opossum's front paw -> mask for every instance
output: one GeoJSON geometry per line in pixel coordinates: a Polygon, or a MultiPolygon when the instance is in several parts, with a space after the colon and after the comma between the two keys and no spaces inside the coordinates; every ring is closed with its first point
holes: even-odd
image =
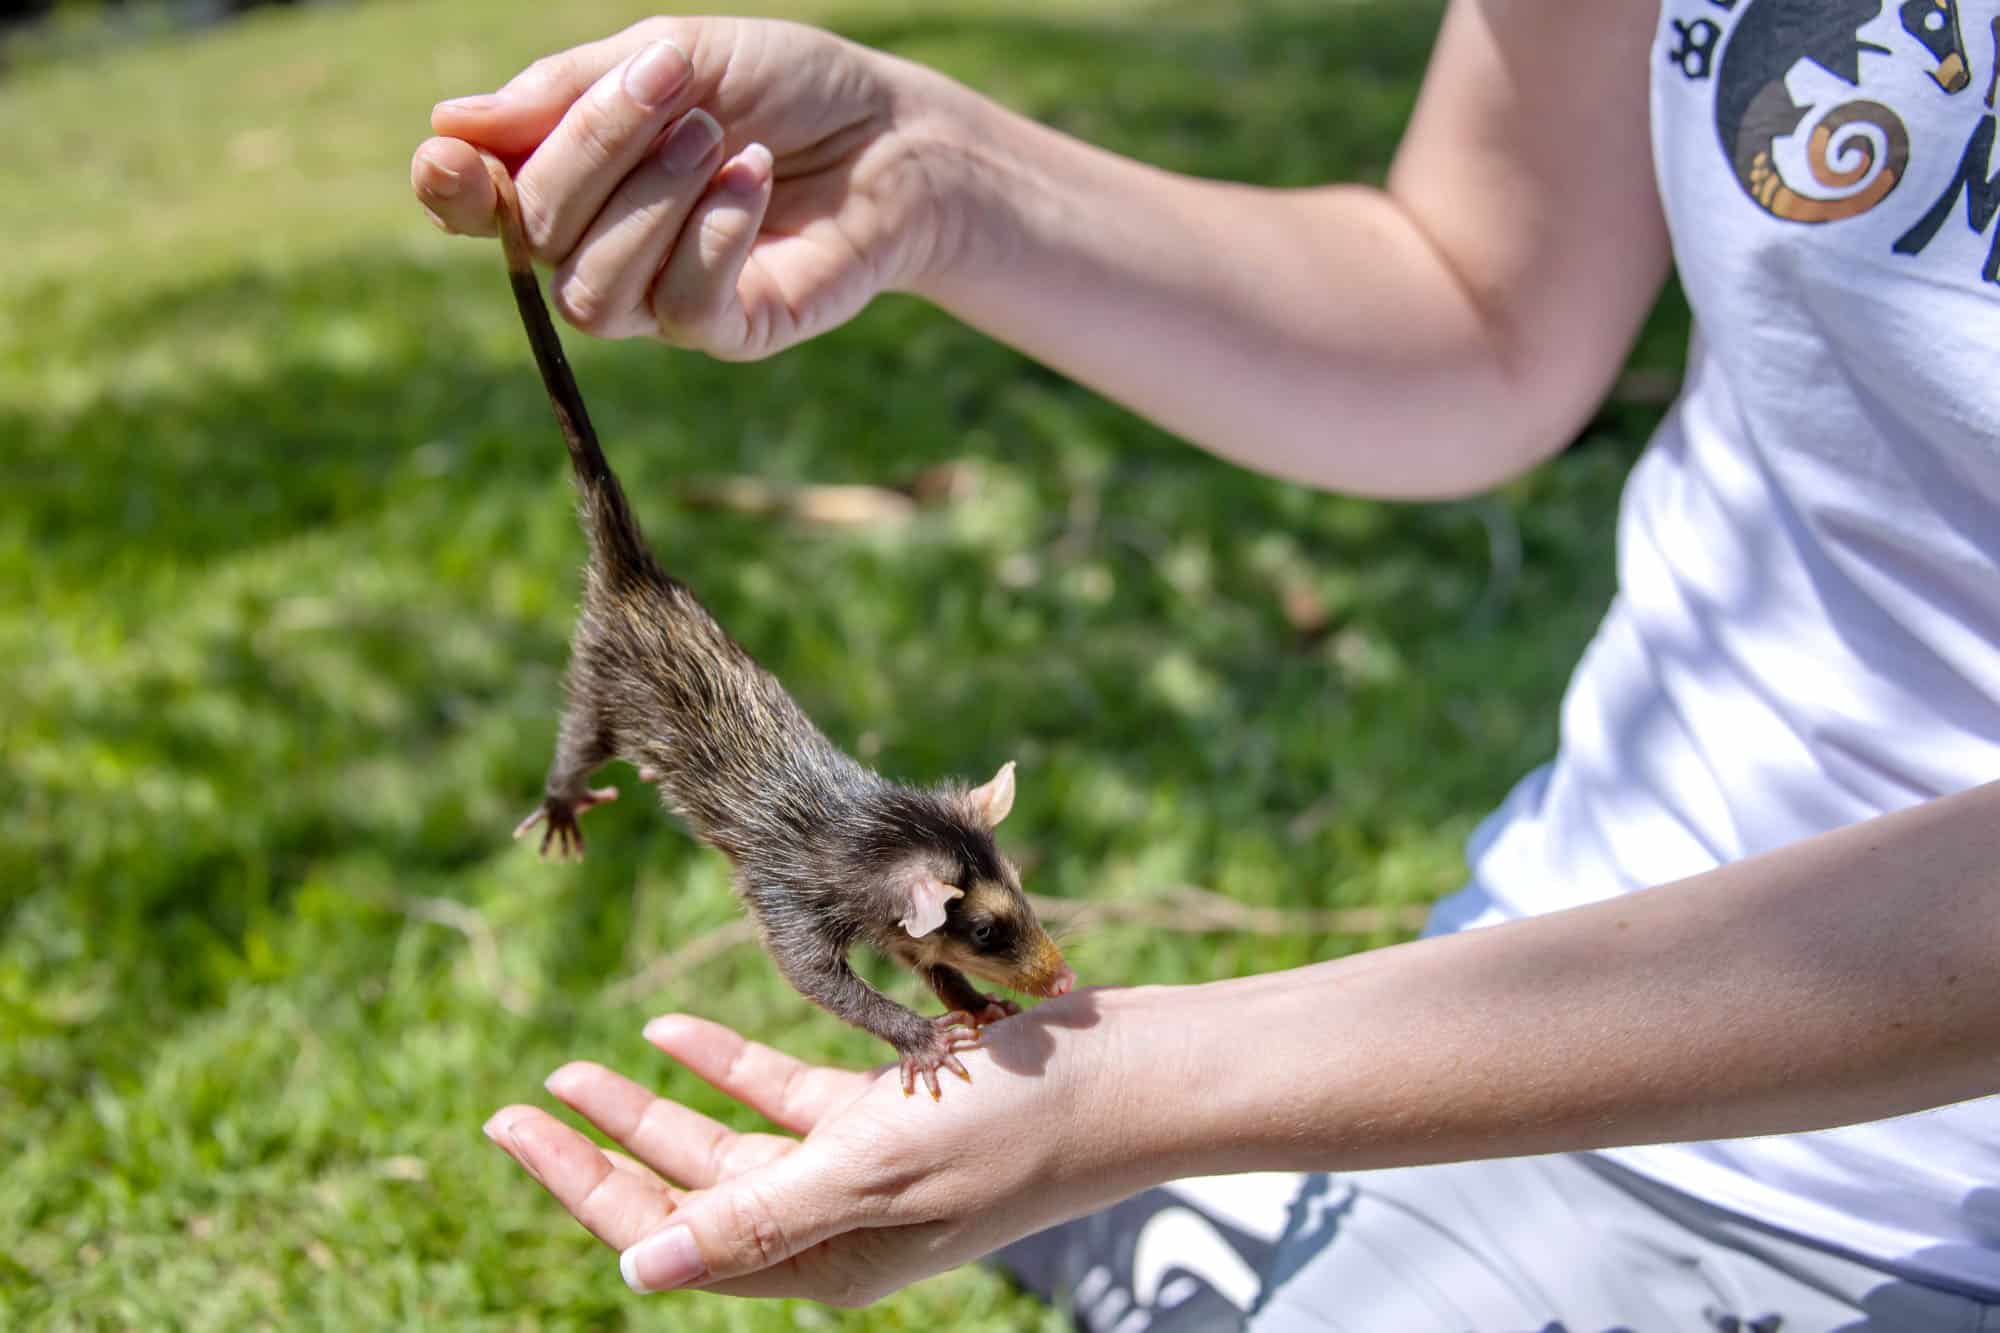
{"type": "Polygon", "coordinates": [[[1019,1014],[1021,1010],[1017,1004],[1002,997],[981,994],[977,997],[982,1003],[980,1008],[954,1010],[933,1021],[937,1023],[955,1023],[977,1028],[996,1023],[1019,1014]]]}
{"type": "Polygon", "coordinates": [[[1017,1015],[1021,1012],[1020,1006],[1007,998],[990,995],[981,995],[985,1003],[983,1008],[967,1015],[967,1020],[975,1027],[989,1025],[1017,1015]]]}
{"type": "Polygon", "coordinates": [[[948,1069],[966,1082],[971,1083],[970,1075],[954,1052],[973,1048],[980,1043],[979,1032],[963,1013],[953,1012],[931,1020],[931,1031],[927,1040],[920,1045],[900,1052],[901,1083],[904,1096],[913,1095],[917,1078],[921,1077],[933,1100],[941,1100],[941,1090],[937,1078],[937,1069],[948,1069]]]}
{"type": "Polygon", "coordinates": [[[538,852],[546,859],[553,846],[559,859],[580,859],[584,851],[584,839],[578,821],[580,815],[589,809],[618,798],[617,788],[586,789],[584,796],[575,798],[547,795],[538,807],[516,826],[513,836],[518,839],[539,824],[544,826],[538,852]]]}

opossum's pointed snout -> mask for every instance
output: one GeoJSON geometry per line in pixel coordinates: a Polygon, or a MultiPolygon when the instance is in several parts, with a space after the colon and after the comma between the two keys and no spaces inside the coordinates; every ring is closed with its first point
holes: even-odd
{"type": "Polygon", "coordinates": [[[1045,937],[1037,948],[1022,984],[1018,988],[1043,998],[1055,998],[1067,994],[1077,983],[1076,974],[1067,964],[1054,942],[1045,937]]]}

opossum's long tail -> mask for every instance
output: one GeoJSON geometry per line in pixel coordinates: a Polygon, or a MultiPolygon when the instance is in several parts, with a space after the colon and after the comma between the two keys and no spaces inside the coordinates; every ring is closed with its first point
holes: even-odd
{"type": "Polygon", "coordinates": [[[496,217],[513,293],[556,418],[565,439],[578,486],[580,515],[601,572],[615,580],[640,576],[654,569],[653,561],[624,494],[603,453],[543,297],[524,232],[514,181],[504,164],[490,154],[481,153],[500,200],[496,217]]]}

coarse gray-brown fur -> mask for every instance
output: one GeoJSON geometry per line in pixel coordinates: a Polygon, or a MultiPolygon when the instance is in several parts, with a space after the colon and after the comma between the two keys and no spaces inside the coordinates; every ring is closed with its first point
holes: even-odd
{"type": "Polygon", "coordinates": [[[953,1052],[973,1043],[978,1025],[1015,1012],[1014,1005],[979,992],[964,972],[1037,994],[1062,994],[1074,978],[1038,922],[991,833],[1013,798],[1012,765],[983,788],[916,789],[889,782],[852,760],[825,737],[776,680],[727,634],[686,585],[659,567],[598,442],[546,308],[521,229],[511,180],[498,161],[487,161],[501,199],[500,229],[516,300],[572,459],[590,555],[566,680],[567,700],[543,799],[516,833],[543,824],[542,850],[581,854],[581,813],[617,793],[588,786],[589,774],[613,758],[632,762],[695,834],[727,855],[770,954],[795,988],[837,1016],[888,1041],[900,1054],[906,1093],[919,1073],[935,1097],[938,1067],[965,1075],[953,1052]],[[863,942],[915,968],[952,1012],[930,1021],[872,989],[850,968],[847,953],[863,942]],[[937,916],[919,928],[908,924],[927,894],[937,916]]]}

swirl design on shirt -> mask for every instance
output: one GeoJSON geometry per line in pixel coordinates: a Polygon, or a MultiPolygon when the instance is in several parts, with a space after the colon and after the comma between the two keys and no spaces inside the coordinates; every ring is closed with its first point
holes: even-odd
{"type": "MultiPolygon", "coordinates": [[[[1861,38],[1861,30],[1883,13],[1883,0],[1746,0],[1716,71],[1715,117],[1719,139],[1746,194],[1773,217],[1811,225],[1855,217],[1870,211],[1892,192],[1908,170],[1909,135],[1898,113],[1879,101],[1858,97],[1822,107],[1799,105],[1787,85],[1787,75],[1802,61],[1809,61],[1858,90],[1862,53],[1893,54],[1886,48],[1861,38]],[[1786,179],[1775,152],[1778,141],[1795,133],[1810,120],[1804,155],[1816,191],[1808,194],[1800,182],[1786,179]]],[[[1932,78],[1947,95],[1962,90],[1972,78],[1961,34],[1956,0],[1904,0],[1897,7],[1903,30],[1926,52],[1932,78]]]]}

